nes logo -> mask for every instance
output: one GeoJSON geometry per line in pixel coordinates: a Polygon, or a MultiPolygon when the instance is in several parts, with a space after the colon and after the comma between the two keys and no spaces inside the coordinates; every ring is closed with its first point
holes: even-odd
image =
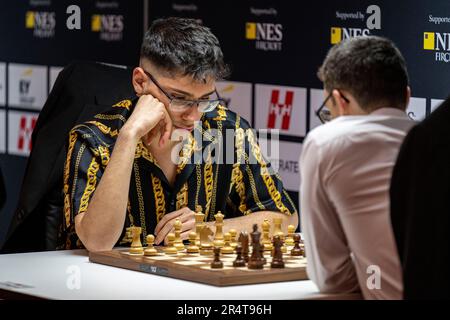
{"type": "Polygon", "coordinates": [[[45,12],[31,11],[27,11],[25,18],[25,28],[33,30],[33,35],[38,38],[49,38],[54,37],[56,24],[55,12],[45,12]]]}
{"type": "Polygon", "coordinates": [[[9,82],[8,95],[8,102],[9,106],[20,108],[30,108],[40,110],[45,102],[47,95],[47,67],[43,66],[16,64],[9,64],[8,69],[8,78],[9,82]]]}
{"type": "Polygon", "coordinates": [[[37,121],[38,115],[37,113],[23,112],[9,111],[8,116],[9,129],[8,140],[8,153],[14,155],[28,156],[32,148],[31,136],[37,121]]]}
{"type": "Polygon", "coordinates": [[[216,82],[216,87],[220,97],[227,102],[227,107],[231,110],[237,113],[251,124],[252,118],[252,84],[250,83],[239,82],[223,81],[216,82]]]}
{"type": "Polygon", "coordinates": [[[282,179],[285,188],[291,191],[298,191],[300,182],[300,171],[299,160],[302,148],[302,144],[298,143],[275,140],[271,140],[260,138],[258,141],[265,157],[265,158],[269,160],[275,172],[279,173],[282,179]],[[278,146],[274,145],[276,142],[278,146]]]}
{"type": "MultiPolygon", "coordinates": [[[[343,40],[354,37],[363,36],[367,36],[371,34],[371,30],[381,29],[381,8],[377,5],[369,5],[366,10],[367,17],[365,25],[363,28],[351,27],[332,27],[330,40],[331,44],[335,44],[339,43],[343,40]]],[[[339,13],[340,18],[345,20],[347,16],[350,18],[355,18],[355,16],[358,21],[361,17],[363,19],[366,17],[360,12],[357,14],[351,14],[339,13]]]]}
{"type": "Polygon", "coordinates": [[[100,40],[109,41],[121,41],[123,37],[124,23],[123,21],[124,19],[123,15],[116,15],[110,14],[106,15],[94,14],[91,18],[91,32],[98,32],[100,40]]]}
{"type": "Polygon", "coordinates": [[[283,26],[281,24],[271,23],[264,23],[246,22],[245,33],[246,39],[251,41],[255,40],[255,47],[257,50],[270,51],[282,51],[283,30],[283,26]]]}
{"type": "Polygon", "coordinates": [[[423,37],[423,50],[434,51],[435,61],[445,62],[446,63],[450,62],[450,33],[426,32],[424,32],[423,37]]]}
{"type": "Polygon", "coordinates": [[[260,129],[278,129],[280,134],[296,136],[304,136],[306,133],[306,88],[273,86],[261,84],[256,84],[255,89],[255,128],[260,129]]]}
{"type": "Polygon", "coordinates": [[[6,143],[6,131],[5,116],[5,112],[4,110],[0,110],[0,153],[5,153],[6,149],[5,147],[6,143]]]}
{"type": "Polygon", "coordinates": [[[6,64],[4,63],[0,63],[0,106],[4,106],[6,102],[6,64]]]}

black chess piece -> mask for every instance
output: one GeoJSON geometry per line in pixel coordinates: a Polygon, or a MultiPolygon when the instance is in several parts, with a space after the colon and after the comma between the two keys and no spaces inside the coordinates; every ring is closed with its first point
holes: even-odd
{"type": "Polygon", "coordinates": [[[223,263],[220,259],[220,247],[214,247],[214,259],[211,263],[211,268],[220,269],[218,268],[223,268],[223,263]]]}
{"type": "Polygon", "coordinates": [[[283,268],[285,267],[283,259],[283,254],[281,250],[282,244],[283,246],[283,241],[280,236],[274,236],[273,240],[273,244],[274,248],[272,261],[271,264],[271,268],[283,268]]]}
{"type": "Polygon", "coordinates": [[[235,261],[233,262],[233,266],[236,267],[245,267],[246,263],[242,255],[242,247],[241,243],[237,243],[236,247],[236,251],[237,255],[235,261]]]}
{"type": "Polygon", "coordinates": [[[260,240],[261,234],[258,230],[257,224],[253,224],[253,232],[251,233],[252,243],[252,254],[249,260],[248,264],[248,268],[251,269],[263,269],[264,263],[262,253],[260,240]]]}
{"type": "Polygon", "coordinates": [[[245,231],[241,231],[239,238],[240,239],[238,239],[241,244],[242,248],[242,256],[246,263],[248,263],[249,259],[249,254],[248,256],[249,250],[249,242],[248,233],[245,231]]]}
{"type": "Polygon", "coordinates": [[[301,256],[303,255],[303,251],[301,247],[300,246],[300,235],[298,234],[294,234],[293,238],[294,240],[294,247],[291,251],[291,256],[301,256]]]}

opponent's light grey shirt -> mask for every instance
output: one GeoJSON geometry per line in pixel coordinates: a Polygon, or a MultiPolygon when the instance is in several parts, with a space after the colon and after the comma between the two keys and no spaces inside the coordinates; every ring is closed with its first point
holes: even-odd
{"type": "Polygon", "coordinates": [[[416,123],[409,119],[403,111],[392,108],[383,108],[363,116],[342,116],[311,131],[305,140],[300,160],[301,185],[300,190],[300,213],[302,229],[305,239],[305,245],[308,262],[307,269],[308,275],[323,292],[350,292],[360,290],[366,299],[401,299],[403,290],[401,268],[390,221],[389,187],[392,171],[401,144],[408,131],[416,123]]]}

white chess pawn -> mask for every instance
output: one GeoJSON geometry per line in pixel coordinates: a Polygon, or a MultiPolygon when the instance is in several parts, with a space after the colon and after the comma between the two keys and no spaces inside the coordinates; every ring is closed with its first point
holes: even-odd
{"type": "Polygon", "coordinates": [[[146,239],[147,243],[147,248],[145,248],[144,252],[144,256],[153,256],[158,255],[158,251],[153,247],[155,238],[154,236],[150,234],[151,235],[147,235],[146,239]]]}
{"type": "Polygon", "coordinates": [[[167,237],[168,241],[168,246],[164,248],[164,253],[173,255],[172,254],[176,255],[178,252],[178,251],[174,245],[175,236],[173,233],[169,233],[167,237]]]}
{"type": "Polygon", "coordinates": [[[231,240],[231,234],[227,232],[227,233],[224,234],[224,245],[221,249],[221,253],[224,254],[233,254],[234,252],[233,246],[232,248],[230,244],[231,240]]]}
{"type": "Polygon", "coordinates": [[[237,231],[234,229],[230,229],[229,232],[231,236],[231,240],[230,245],[235,251],[235,249],[237,245],[237,241],[236,237],[237,235],[237,231]]]}
{"type": "Polygon", "coordinates": [[[289,225],[288,228],[288,234],[285,241],[285,245],[288,246],[293,247],[295,245],[293,235],[294,237],[295,230],[295,226],[291,225],[289,225]]]}
{"type": "Polygon", "coordinates": [[[189,235],[190,244],[187,247],[187,253],[199,253],[199,248],[196,243],[197,243],[197,236],[196,232],[191,232],[189,235]]]}

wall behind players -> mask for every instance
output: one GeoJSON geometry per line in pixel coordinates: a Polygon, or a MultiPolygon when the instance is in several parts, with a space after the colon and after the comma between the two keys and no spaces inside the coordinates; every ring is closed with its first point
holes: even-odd
{"type": "Polygon", "coordinates": [[[0,94],[0,164],[6,177],[8,200],[0,215],[0,246],[7,226],[15,207],[30,145],[30,136],[38,114],[60,69],[73,59],[95,60],[118,64],[133,65],[137,63],[139,48],[145,26],[157,17],[180,16],[195,18],[210,28],[219,37],[227,62],[233,67],[230,80],[218,83],[219,93],[230,101],[230,108],[237,111],[258,129],[272,128],[280,130],[279,156],[268,154],[297,204],[299,179],[299,156],[306,133],[320,123],[313,112],[323,100],[322,85],[315,75],[329,47],[345,38],[370,34],[390,37],[399,47],[407,60],[413,97],[407,110],[411,118],[421,121],[449,94],[448,82],[450,67],[450,2],[443,0],[428,1],[412,0],[391,1],[385,0],[375,1],[357,0],[305,2],[252,0],[236,1],[133,0],[78,1],[60,0],[28,0],[24,1],[3,1],[0,5],[0,94]],[[69,19],[75,8],[69,8],[74,2],[81,12],[80,29],[68,30],[77,22],[69,19]]]}

